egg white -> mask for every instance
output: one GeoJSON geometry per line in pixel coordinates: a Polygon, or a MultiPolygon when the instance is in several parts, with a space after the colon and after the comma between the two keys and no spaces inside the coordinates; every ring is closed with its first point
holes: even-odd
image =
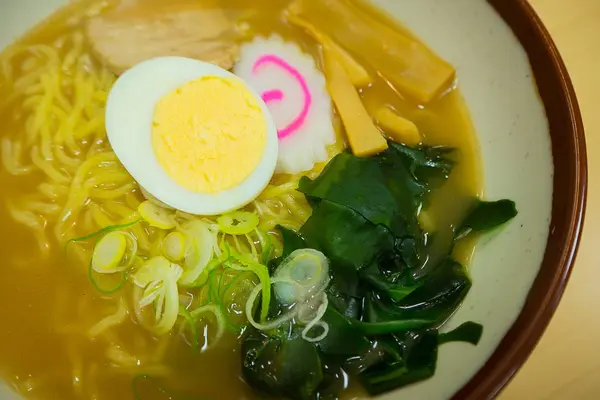
{"type": "Polygon", "coordinates": [[[275,170],[278,154],[278,145],[277,130],[265,103],[253,89],[245,85],[259,103],[267,124],[267,138],[263,156],[255,170],[240,184],[230,189],[212,194],[198,193],[185,188],[172,179],[162,167],[156,157],[152,143],[152,123],[156,104],[165,95],[186,83],[207,76],[214,76],[243,81],[235,75],[212,64],[181,57],[161,57],[145,61],[135,66],[119,77],[109,94],[106,107],[106,128],[109,141],[119,160],[136,181],[147,191],[160,201],[178,210],[197,215],[215,215],[237,209],[249,203],[261,193],[269,182],[275,170]]]}

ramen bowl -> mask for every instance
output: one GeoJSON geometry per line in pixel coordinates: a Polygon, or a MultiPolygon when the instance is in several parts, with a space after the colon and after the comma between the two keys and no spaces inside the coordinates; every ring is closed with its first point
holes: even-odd
{"type": "MultiPolygon", "coordinates": [[[[382,395],[382,399],[410,398],[421,399],[482,399],[496,396],[526,360],[547,326],[561,297],[573,265],[582,229],[586,195],[586,154],[583,127],[573,87],[558,51],[539,18],[525,0],[402,0],[372,0],[373,4],[408,28],[442,58],[453,66],[476,133],[482,161],[483,190],[486,198],[509,198],[517,204],[518,216],[499,233],[479,239],[469,269],[473,285],[463,304],[443,328],[449,330],[470,319],[485,326],[478,346],[461,343],[449,343],[440,348],[436,372],[432,378],[382,395]]],[[[36,1],[32,0],[0,0],[0,48],[7,46],[67,2],[59,0],[36,1]]],[[[21,398],[8,386],[0,387],[0,397],[9,400],[21,398]]]]}

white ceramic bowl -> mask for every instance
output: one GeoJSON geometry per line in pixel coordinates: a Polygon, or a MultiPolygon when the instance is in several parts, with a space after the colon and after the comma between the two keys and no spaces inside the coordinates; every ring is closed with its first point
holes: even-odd
{"type": "MultiPolygon", "coordinates": [[[[432,379],[384,396],[388,399],[444,399],[453,397],[480,399],[493,396],[511,377],[531,351],[546,325],[562,292],[575,252],[580,231],[585,200],[585,149],[580,117],[569,80],[555,48],[530,7],[522,0],[372,0],[378,5],[410,28],[440,55],[456,67],[461,87],[478,133],[484,163],[485,193],[488,198],[510,198],[518,204],[519,215],[501,234],[478,245],[472,268],[473,287],[463,305],[447,326],[451,328],[460,321],[473,320],[485,325],[483,337],[478,347],[456,343],[441,347],[437,372],[432,379]]],[[[67,0],[0,0],[0,49],[62,4],[67,0]]],[[[6,388],[0,390],[0,398],[10,400],[17,398],[6,388]]]]}

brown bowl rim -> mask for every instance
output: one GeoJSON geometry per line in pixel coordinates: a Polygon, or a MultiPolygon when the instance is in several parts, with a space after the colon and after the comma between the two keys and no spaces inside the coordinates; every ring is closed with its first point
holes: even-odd
{"type": "Polygon", "coordinates": [[[574,88],[564,63],[552,38],[533,8],[526,0],[486,0],[511,28],[528,55],[546,112],[549,125],[554,165],[552,216],[550,230],[542,265],[519,316],[487,362],[452,399],[457,400],[473,400],[490,399],[496,397],[515,375],[529,357],[548,325],[563,294],[574,263],[583,227],[587,190],[587,158],[583,123],[574,88]]]}

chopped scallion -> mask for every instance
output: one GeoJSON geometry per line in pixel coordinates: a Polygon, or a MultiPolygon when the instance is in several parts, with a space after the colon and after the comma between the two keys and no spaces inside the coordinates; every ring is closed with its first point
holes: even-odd
{"type": "Polygon", "coordinates": [[[98,274],[93,268],[91,260],[90,262],[88,272],[89,277],[92,284],[97,291],[105,295],[110,295],[115,293],[119,291],[125,284],[127,280],[127,272],[125,271],[120,272],[121,277],[117,284],[113,287],[108,289],[103,287],[99,284],[97,280],[97,274],[99,279],[99,277],[104,277],[101,279],[106,279],[106,274],[98,274]]]}
{"type": "Polygon", "coordinates": [[[165,257],[174,262],[182,260],[185,254],[186,246],[186,237],[180,232],[172,232],[167,235],[163,241],[162,249],[165,257]]]}
{"type": "Polygon", "coordinates": [[[259,219],[257,215],[253,213],[242,211],[238,211],[220,216],[217,220],[217,222],[221,231],[227,234],[234,235],[244,235],[251,232],[258,227],[259,219]]]}
{"type": "Polygon", "coordinates": [[[92,233],[81,237],[71,239],[67,242],[65,246],[67,246],[72,243],[83,242],[111,232],[113,231],[126,229],[142,221],[142,218],[137,220],[129,223],[109,226],[103,228],[98,231],[92,233]]]}
{"type": "Polygon", "coordinates": [[[161,229],[167,230],[175,228],[176,225],[175,220],[175,212],[158,206],[154,204],[149,201],[143,201],[138,208],[138,212],[147,223],[151,226],[161,229]]]}

